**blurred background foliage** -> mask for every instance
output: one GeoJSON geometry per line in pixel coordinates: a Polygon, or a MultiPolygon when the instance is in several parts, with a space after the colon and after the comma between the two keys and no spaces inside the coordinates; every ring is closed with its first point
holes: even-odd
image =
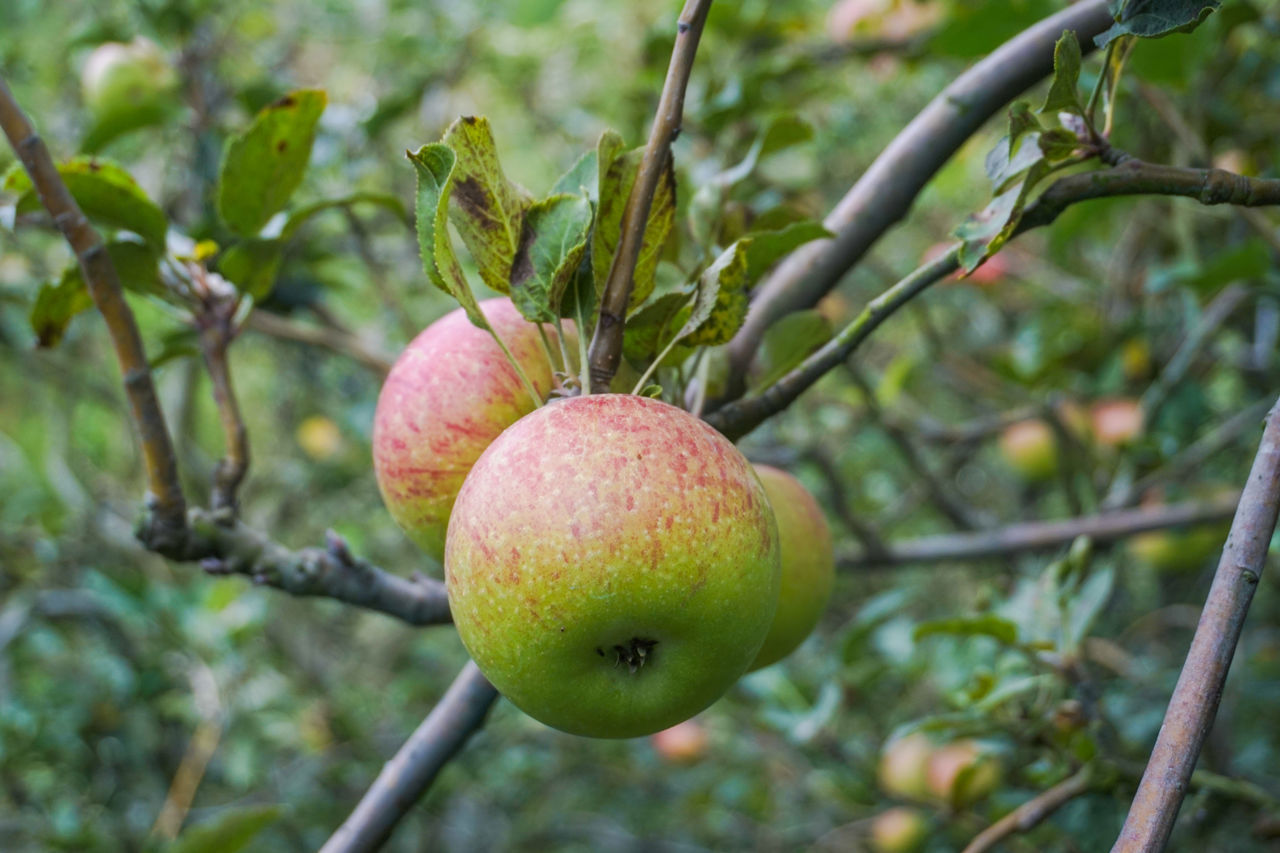
{"type": "MultiPolygon", "coordinates": [[[[139,457],[101,323],[90,313],[73,320],[59,348],[39,349],[27,319],[39,284],[57,278],[70,256],[37,216],[0,231],[0,848],[133,851],[162,845],[156,819],[181,784],[197,784],[186,826],[261,829],[251,849],[317,848],[452,679],[465,654],[451,629],[419,630],[330,602],[297,599],[145,555],[130,536],[142,488],[139,457]]],[[[1176,570],[1131,546],[842,574],[821,629],[789,660],[751,676],[698,719],[707,741],[683,760],[647,741],[589,741],[552,732],[504,704],[399,828],[388,850],[863,849],[872,818],[896,802],[875,780],[883,743],[904,726],[922,727],[940,740],[977,737],[1006,768],[993,795],[965,808],[926,807],[929,851],[957,850],[988,822],[1100,754],[1115,777],[1008,848],[1097,851],[1113,840],[1171,692],[1225,531],[1217,528],[1197,554],[1190,538],[1175,539],[1176,570]]],[[[839,370],[742,444],[750,457],[789,466],[824,500],[843,554],[857,549],[841,518],[851,516],[889,541],[956,529],[894,434],[904,435],[947,494],[981,525],[1069,516],[1150,473],[1235,414],[1275,395],[1280,311],[1274,213],[1266,234],[1234,211],[1165,200],[1125,199],[1077,206],[1048,232],[1019,240],[970,280],[945,282],[888,324],[859,355],[856,377],[839,370]],[[1048,480],[1026,479],[1002,456],[993,432],[976,441],[926,440],[929,430],[1054,401],[1148,400],[1154,382],[1164,404],[1120,444],[1080,438],[1048,480]],[[1170,360],[1217,296],[1234,283],[1247,292],[1175,375],[1170,360]]],[[[79,89],[80,68],[95,45],[143,36],[159,44],[178,71],[182,97],[163,121],[107,141],[99,151],[124,165],[189,238],[220,239],[210,195],[224,141],[274,98],[299,87],[322,87],[330,96],[298,203],[369,190],[411,202],[413,179],[402,152],[434,139],[457,114],[489,116],[508,175],[540,193],[609,127],[640,145],[665,71],[677,3],[599,3],[588,0],[282,0],[268,4],[246,0],[7,0],[0,9],[0,68],[58,157],[77,153],[93,128],[79,89]]],[[[700,52],[676,154],[685,235],[727,230],[779,207],[820,218],[911,116],[976,57],[1063,4],[1049,0],[746,0],[715,6],[700,52]],[[750,175],[722,193],[697,193],[772,127],[770,148],[750,175]]],[[[255,458],[242,495],[246,521],[293,547],[318,543],[332,527],[360,554],[395,571],[439,573],[392,524],[374,487],[368,442],[380,375],[351,357],[249,329],[230,352],[255,458]]],[[[1232,0],[1197,32],[1139,44],[1123,87],[1115,144],[1146,159],[1275,176],[1280,165],[1280,18],[1270,2],[1232,0]]],[[[385,209],[361,206],[319,214],[291,242],[264,311],[391,356],[449,304],[423,281],[411,227],[385,209]]],[[[1279,795],[1280,603],[1274,573],[1264,576],[1201,768],[1259,787],[1197,786],[1183,809],[1176,850],[1267,850],[1279,795]]],[[[1004,124],[994,119],[927,187],[906,224],[891,231],[820,309],[839,325],[988,200],[982,162],[1004,124]]],[[[162,305],[134,298],[191,495],[204,495],[222,444],[207,380],[179,316],[162,305]]],[[[1242,484],[1259,434],[1253,425],[1206,462],[1139,497],[1144,503],[1201,498],[1242,484]]]]}

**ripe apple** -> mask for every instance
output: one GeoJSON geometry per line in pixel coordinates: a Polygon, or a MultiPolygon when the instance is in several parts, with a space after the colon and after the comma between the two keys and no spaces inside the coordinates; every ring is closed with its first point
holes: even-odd
{"type": "Polygon", "coordinates": [[[1052,477],[1058,470],[1058,453],[1057,442],[1051,427],[1042,419],[1032,418],[1011,424],[1001,434],[998,441],[999,448],[1006,462],[1026,480],[1040,481],[1052,477]]]}
{"type": "Polygon", "coordinates": [[[811,493],[791,474],[770,466],[754,465],[776,517],[780,543],[781,583],[777,610],[767,637],[750,669],[755,670],[774,663],[792,652],[815,628],[830,596],[835,578],[834,555],[831,532],[821,508],[811,493]]]}
{"type": "Polygon", "coordinates": [[[870,829],[871,848],[879,853],[914,853],[921,848],[929,833],[929,822],[926,816],[917,809],[906,807],[896,807],[885,811],[873,818],[870,829]]]}
{"type": "Polygon", "coordinates": [[[150,40],[139,37],[128,43],[114,42],[101,44],[91,52],[83,68],[81,79],[84,102],[98,123],[110,122],[122,129],[136,127],[158,120],[173,105],[178,83],[177,75],[160,47],[150,40]]]}
{"type": "Polygon", "coordinates": [[[987,796],[997,788],[1001,781],[1002,769],[999,760],[974,740],[967,739],[948,744],[936,750],[929,758],[927,772],[927,788],[933,796],[952,807],[961,808],[972,804],[987,796]]]}
{"type": "MultiPolygon", "coordinates": [[[[473,325],[460,307],[432,324],[410,343],[395,363],[381,390],[375,412],[372,443],[376,479],[385,503],[393,518],[415,543],[438,560],[443,559],[445,534],[452,504],[469,470],[485,449],[504,429],[535,409],[535,402],[490,333],[473,325]]],[[[536,326],[526,321],[506,297],[482,301],[481,310],[544,400],[553,388],[554,378],[536,326]]]]}
{"type": "Polygon", "coordinates": [[[708,734],[704,726],[695,719],[689,719],[651,735],[650,740],[653,747],[663,759],[672,764],[686,765],[695,763],[706,754],[709,740],[708,734]]]}
{"type": "Polygon", "coordinates": [[[889,741],[883,748],[878,770],[879,785],[886,793],[912,800],[925,800],[929,799],[928,770],[930,758],[934,750],[934,745],[928,736],[918,731],[889,741]]]}
{"type": "Polygon", "coordinates": [[[1090,410],[1090,420],[1094,439],[1099,446],[1106,448],[1116,448],[1129,444],[1142,434],[1144,422],[1144,413],[1139,401],[1127,397],[1096,402],[1090,410]]]}
{"type": "Polygon", "coordinates": [[[748,669],[766,638],[777,605],[779,584],[778,531],[764,488],[739,450],[700,419],[661,401],[630,395],[598,394],[553,401],[507,429],[476,462],[456,499],[446,538],[445,571],[450,607],[459,635],[484,675],[515,705],[543,723],[570,733],[599,737],[631,737],[652,734],[692,716],[715,701],[748,669]]]}

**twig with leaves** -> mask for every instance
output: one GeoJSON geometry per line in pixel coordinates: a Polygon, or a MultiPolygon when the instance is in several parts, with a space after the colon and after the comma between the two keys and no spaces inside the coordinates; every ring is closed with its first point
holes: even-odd
{"type": "Polygon", "coordinates": [[[1259,582],[1280,509],[1280,400],[1268,413],[1263,435],[1197,628],[1153,750],[1113,853],[1154,853],[1166,847],[1201,749],[1214,721],[1231,661],[1254,593],[1259,582]]]}
{"type": "Polygon", "coordinates": [[[668,165],[671,145],[681,130],[685,92],[701,35],[712,0],[687,0],[678,20],[676,41],[649,139],[623,215],[620,242],[613,257],[601,299],[597,321],[588,353],[589,391],[596,393],[607,391],[620,363],[626,312],[630,301],[634,276],[655,191],[668,165]]]}

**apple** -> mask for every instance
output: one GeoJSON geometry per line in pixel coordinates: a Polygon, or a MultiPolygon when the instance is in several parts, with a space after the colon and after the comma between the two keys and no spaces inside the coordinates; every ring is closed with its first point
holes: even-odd
{"type": "Polygon", "coordinates": [[[1090,409],[1091,429],[1094,439],[1099,446],[1107,448],[1117,448],[1131,443],[1142,434],[1144,422],[1144,413],[1139,401],[1127,397],[1096,402],[1090,409]]]}
{"type": "Polygon", "coordinates": [[[1004,460],[1026,480],[1039,481],[1052,477],[1058,470],[1058,451],[1056,438],[1051,427],[1044,420],[1033,418],[1017,422],[1005,428],[997,441],[1004,460]]]}
{"type": "MultiPolygon", "coordinates": [[[[392,517],[416,544],[439,561],[443,558],[445,534],[452,504],[470,468],[489,444],[505,429],[536,408],[535,401],[489,332],[473,325],[460,307],[432,324],[410,343],[391,369],[378,397],[372,436],[374,467],[379,490],[392,517]]],[[[536,325],[525,320],[508,298],[496,298],[480,302],[481,310],[535,387],[542,402],[554,387],[554,376],[536,325]]]]}
{"type": "Polygon", "coordinates": [[[317,461],[330,460],[340,452],[343,442],[339,427],[333,420],[322,415],[313,415],[306,418],[298,425],[295,435],[297,442],[307,456],[317,461]]]}
{"type": "Polygon", "coordinates": [[[878,770],[879,785],[886,793],[912,800],[925,800],[929,798],[928,779],[928,770],[930,758],[934,750],[934,745],[928,736],[918,731],[889,741],[883,748],[878,770]]]}
{"type": "Polygon", "coordinates": [[[695,719],[689,719],[651,735],[650,742],[657,753],[669,763],[683,765],[695,763],[707,753],[709,737],[704,726],[695,719]]]}
{"type": "Polygon", "coordinates": [[[1149,378],[1152,372],[1152,359],[1149,343],[1143,338],[1129,338],[1122,346],[1120,355],[1121,369],[1125,379],[1130,382],[1140,382],[1149,378]]]}
{"type": "Polygon", "coordinates": [[[177,75],[160,47],[148,39],[140,37],[128,43],[115,42],[103,43],[91,52],[83,67],[81,79],[84,102],[98,123],[108,122],[132,128],[158,120],[173,105],[178,83],[177,75]]]}
{"type": "Polygon", "coordinates": [[[821,508],[812,494],[791,474],[770,466],[757,464],[755,469],[775,514],[779,533],[781,574],[778,607],[767,637],[750,669],[755,670],[776,662],[791,653],[815,628],[829,599],[835,579],[834,553],[831,532],[821,508]]]}
{"type": "Polygon", "coordinates": [[[913,853],[920,850],[929,833],[929,822],[926,816],[917,809],[906,807],[894,807],[879,814],[871,821],[870,832],[871,848],[879,853],[913,853]]]}
{"type": "Polygon", "coordinates": [[[451,612],[462,642],[490,682],[515,705],[539,721],[566,732],[597,737],[631,737],[652,734],[693,716],[719,698],[752,664],[772,624],[779,588],[779,536],[768,497],[748,462],[730,442],[698,418],[661,401],[632,395],[596,394],[553,401],[509,427],[477,460],[456,499],[446,538],[445,573],[451,612]]]}
{"type": "Polygon", "coordinates": [[[1002,768],[997,758],[985,750],[977,741],[967,739],[948,744],[934,751],[929,759],[926,776],[928,789],[932,796],[952,807],[959,808],[968,806],[982,799],[991,793],[999,786],[1002,775],[1002,768]]]}
{"type": "Polygon", "coordinates": [[[1227,533],[1219,526],[1209,526],[1182,531],[1166,530],[1155,530],[1136,534],[1127,540],[1125,548],[1129,556],[1139,563],[1157,571],[1174,573],[1192,571],[1201,568],[1212,557],[1220,554],[1225,543],[1227,533]]]}

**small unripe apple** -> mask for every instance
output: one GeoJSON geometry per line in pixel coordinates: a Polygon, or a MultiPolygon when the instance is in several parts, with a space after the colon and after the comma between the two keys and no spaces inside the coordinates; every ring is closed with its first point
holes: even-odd
{"type": "Polygon", "coordinates": [[[1090,410],[1090,418],[1093,436],[1098,445],[1108,448],[1116,448],[1129,444],[1141,435],[1144,423],[1144,414],[1140,402],[1134,399],[1120,398],[1097,402],[1090,410]]]}
{"type": "Polygon", "coordinates": [[[780,547],[781,581],[778,606],[768,635],[750,669],[755,670],[774,663],[792,652],[815,628],[829,599],[835,579],[834,553],[831,532],[821,508],[811,493],[791,474],[770,466],[754,465],[777,519],[780,547]]]}
{"type": "Polygon", "coordinates": [[[1153,530],[1134,535],[1126,541],[1126,551],[1136,561],[1157,571],[1174,573],[1192,571],[1203,567],[1209,559],[1221,553],[1226,540],[1226,532],[1219,527],[1211,526],[1180,531],[1168,530],[1153,530]]]}
{"type": "Polygon", "coordinates": [[[999,760],[980,746],[976,741],[966,739],[948,744],[936,750],[929,758],[927,773],[927,787],[932,796],[953,807],[965,807],[982,799],[991,793],[999,786],[1002,776],[1002,770],[999,760]]]}
{"type": "MultiPolygon", "coordinates": [[[[453,502],[469,470],[488,445],[505,429],[536,408],[537,404],[490,333],[471,324],[461,307],[433,323],[410,343],[392,368],[380,392],[375,413],[372,442],[376,480],[390,514],[415,543],[438,560],[443,559],[445,534],[453,502]]],[[[526,321],[506,297],[480,302],[481,310],[535,387],[541,402],[553,389],[554,377],[536,325],[526,321]]]]}
{"type": "Polygon", "coordinates": [[[91,52],[82,70],[82,92],[85,104],[97,121],[111,120],[134,125],[142,124],[156,118],[172,105],[178,82],[177,76],[162,50],[152,41],[139,37],[128,43],[113,42],[101,44],[91,52]]]}
{"type": "Polygon", "coordinates": [[[322,415],[314,415],[306,418],[297,427],[295,437],[302,450],[311,458],[318,461],[331,460],[342,448],[342,436],[338,426],[333,420],[322,415]]]}
{"type": "Polygon", "coordinates": [[[879,784],[886,793],[912,800],[925,800],[929,798],[928,777],[929,761],[935,747],[927,735],[917,732],[889,741],[883,748],[878,769],[879,784]]]}
{"type": "Polygon", "coordinates": [[[895,807],[881,813],[871,820],[870,839],[872,849],[878,853],[915,853],[920,850],[929,833],[929,822],[926,816],[919,810],[907,807],[895,807]]]}
{"type": "Polygon", "coordinates": [[[651,735],[650,742],[657,753],[669,763],[683,765],[695,763],[706,754],[709,742],[709,736],[704,726],[695,719],[689,719],[651,735]]]}
{"type": "Polygon", "coordinates": [[[553,401],[514,424],[493,442],[471,469],[454,505],[446,540],[445,571],[450,607],[459,636],[484,675],[512,703],[539,721],[570,733],[600,737],[631,737],[651,734],[689,718],[715,701],[748,669],[766,638],[777,605],[779,582],[778,533],[773,511],[752,466],[726,438],[687,412],[657,400],[631,395],[596,394],[553,401]]]}
{"type": "Polygon", "coordinates": [[[1143,338],[1131,338],[1123,344],[1120,355],[1122,372],[1126,380],[1130,382],[1139,382],[1148,378],[1152,371],[1152,361],[1150,347],[1147,341],[1143,338]]]}
{"type": "Polygon", "coordinates": [[[1052,477],[1058,470],[1058,451],[1056,438],[1051,427],[1044,420],[1032,418],[1011,424],[1000,435],[998,444],[1004,460],[1026,480],[1039,481],[1052,477]]]}

